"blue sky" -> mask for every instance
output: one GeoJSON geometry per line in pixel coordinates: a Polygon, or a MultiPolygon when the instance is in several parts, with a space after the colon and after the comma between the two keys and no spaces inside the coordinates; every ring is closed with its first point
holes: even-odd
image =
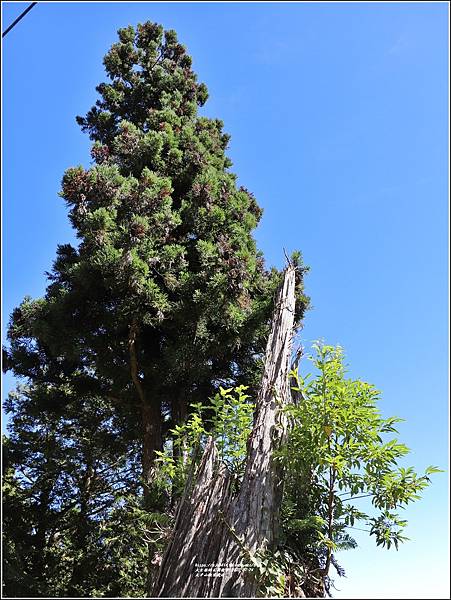
{"type": "MultiPolygon", "coordinates": [[[[311,271],[305,282],[314,307],[307,315],[302,335],[305,346],[318,337],[345,348],[352,375],[373,382],[383,393],[382,414],[402,416],[401,439],[413,450],[408,462],[421,469],[430,464],[448,468],[448,3],[39,3],[3,40],[3,331],[11,311],[25,295],[40,296],[45,290],[44,272],[50,269],[57,244],[74,240],[62,201],[57,195],[64,169],[77,164],[89,165],[89,141],[75,123],[75,115],[85,113],[96,99],[95,86],[103,80],[102,59],[120,27],[151,19],[175,30],[192,55],[200,80],[206,83],[211,94],[203,113],[222,119],[231,138],[229,154],[240,182],[254,193],[265,214],[255,235],[269,265],[283,266],[283,250],[300,249],[311,271]]],[[[405,511],[410,523],[407,534],[412,539],[397,552],[377,549],[373,540],[358,536],[362,548],[341,555],[348,577],[337,582],[339,598],[449,598],[448,473],[437,475],[421,502],[405,511]]],[[[2,2],[4,29],[29,3],[2,2]]],[[[5,377],[4,394],[13,382],[5,377]]]]}

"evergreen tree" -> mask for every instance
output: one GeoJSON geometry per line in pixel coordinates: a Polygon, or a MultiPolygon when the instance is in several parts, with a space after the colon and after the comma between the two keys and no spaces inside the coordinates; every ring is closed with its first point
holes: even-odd
{"type": "MultiPolygon", "coordinates": [[[[222,131],[222,121],[199,116],[198,109],[207,99],[206,86],[198,83],[185,48],[179,44],[175,33],[150,22],[118,30],[119,40],[105,56],[104,63],[110,82],[97,86],[100,98],[86,116],[76,118],[93,141],[91,168],[70,167],[63,177],[61,194],[70,209],[69,215],[81,244],[59,246],[44,299],[27,299],[14,311],[9,331],[10,347],[7,362],[16,375],[70,389],[71,393],[97,395],[128,407],[130,414],[138,412],[141,430],[143,483],[148,493],[153,476],[155,451],[163,448],[165,422],[174,424],[185,419],[189,402],[206,400],[220,381],[255,383],[264,346],[278,273],[266,271],[252,235],[262,213],[251,193],[237,184],[225,152],[229,137],[222,131]]],[[[299,303],[301,315],[307,302],[299,303]]]]}
{"type": "Polygon", "coordinates": [[[127,429],[115,410],[101,398],[85,398],[62,404],[59,411],[42,409],[43,387],[20,388],[8,397],[4,407],[11,417],[8,427],[9,436],[4,440],[4,467],[3,494],[5,550],[4,571],[4,595],[9,596],[96,596],[141,595],[144,590],[146,562],[146,547],[140,527],[145,529],[139,491],[139,465],[136,442],[126,437],[127,429]]]}

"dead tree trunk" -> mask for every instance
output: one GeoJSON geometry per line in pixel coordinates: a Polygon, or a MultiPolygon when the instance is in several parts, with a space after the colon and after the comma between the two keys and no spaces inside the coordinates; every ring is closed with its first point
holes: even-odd
{"type": "Polygon", "coordinates": [[[247,562],[246,554],[269,550],[277,539],[278,517],[281,499],[281,478],[278,468],[272,459],[273,451],[278,448],[286,433],[286,420],[280,409],[290,398],[288,377],[290,364],[295,308],[295,289],[296,269],[291,265],[286,268],[283,283],[279,291],[266,350],[263,378],[257,400],[254,424],[249,440],[244,477],[239,492],[233,496],[231,476],[224,465],[220,463],[214,442],[210,439],[206,447],[199,467],[192,481],[188,482],[178,510],[172,538],[163,558],[158,577],[154,585],[152,597],[254,597],[257,590],[257,581],[250,571],[238,566],[247,562]],[[205,576],[205,568],[198,565],[215,565],[211,576],[205,576]]]}

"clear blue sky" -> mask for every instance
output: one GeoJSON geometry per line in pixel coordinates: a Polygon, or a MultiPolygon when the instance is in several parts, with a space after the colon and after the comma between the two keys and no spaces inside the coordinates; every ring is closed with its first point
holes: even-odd
{"type": "MultiPolygon", "coordinates": [[[[3,329],[13,308],[27,294],[35,297],[45,292],[44,272],[50,268],[57,244],[73,240],[63,202],[57,195],[64,169],[77,164],[89,165],[89,141],[75,123],[75,115],[84,114],[96,98],[95,87],[103,79],[102,58],[120,27],[151,19],[176,30],[194,58],[194,67],[211,92],[204,114],[222,118],[231,137],[230,152],[239,181],[254,193],[265,212],[256,236],[269,264],[283,266],[283,250],[301,249],[311,270],[306,283],[314,308],[307,314],[303,336],[305,345],[318,338],[345,347],[353,375],[372,382],[383,391],[383,414],[402,416],[401,438],[413,451],[409,462],[420,469],[432,463],[448,470],[448,116],[448,3],[249,3],[50,3],[39,3],[3,40],[3,246],[4,254],[3,329]]],[[[339,598],[449,598],[447,473],[436,476],[421,502],[406,511],[411,541],[395,552],[377,549],[373,539],[359,538],[362,548],[340,556],[349,578],[337,581],[339,598]]],[[[24,3],[3,3],[3,29],[28,5],[24,3]]],[[[10,386],[12,378],[5,377],[4,394],[10,386]]]]}

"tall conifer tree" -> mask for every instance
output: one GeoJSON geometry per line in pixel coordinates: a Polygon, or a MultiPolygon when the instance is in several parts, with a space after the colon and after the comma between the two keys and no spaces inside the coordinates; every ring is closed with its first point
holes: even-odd
{"type": "MultiPolygon", "coordinates": [[[[57,404],[74,395],[104,397],[141,432],[143,485],[149,508],[153,501],[150,493],[156,450],[161,449],[167,427],[184,419],[191,401],[205,402],[219,382],[256,382],[265,345],[274,292],[280,277],[276,270],[267,272],[252,235],[262,213],[252,194],[238,185],[225,152],[228,140],[221,121],[200,116],[198,110],[207,100],[207,88],[197,81],[190,58],[172,30],[164,32],[162,27],[151,22],[118,30],[119,39],[103,59],[109,81],[96,87],[101,97],[85,116],[76,119],[91,139],[93,164],[88,170],[80,166],[68,169],[63,177],[61,194],[69,208],[69,217],[80,241],[78,247],[59,245],[45,296],[38,300],[25,299],[12,315],[6,364],[16,374],[56,390],[45,401],[57,404]]],[[[307,302],[299,288],[299,318],[307,302]]]]}

